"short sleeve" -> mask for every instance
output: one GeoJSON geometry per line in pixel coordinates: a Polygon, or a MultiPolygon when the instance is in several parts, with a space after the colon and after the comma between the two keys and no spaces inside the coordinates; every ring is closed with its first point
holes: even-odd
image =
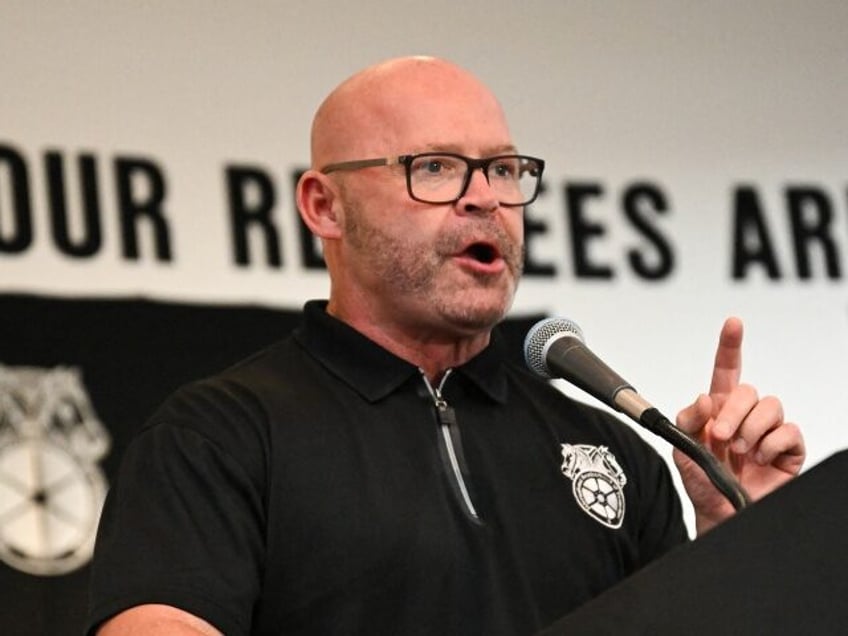
{"type": "Polygon", "coordinates": [[[107,497],[100,524],[92,569],[89,623],[92,633],[98,624],[120,611],[144,603],[163,603],[183,609],[206,620],[228,635],[249,634],[252,609],[260,590],[264,553],[264,502],[263,481],[265,457],[257,414],[244,406],[229,389],[200,386],[185,390],[170,400],[131,443],[122,460],[117,479],[107,497]]]}

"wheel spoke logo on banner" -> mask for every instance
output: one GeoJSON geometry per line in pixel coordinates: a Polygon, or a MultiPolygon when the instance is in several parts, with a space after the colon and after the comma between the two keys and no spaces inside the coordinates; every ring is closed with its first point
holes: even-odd
{"type": "Polygon", "coordinates": [[[30,574],[46,576],[65,574],[86,564],[91,559],[97,526],[106,490],[106,480],[97,462],[108,452],[111,441],[107,431],[96,415],[78,370],[70,368],[11,367],[0,365],[0,559],[11,567],[30,574]]]}

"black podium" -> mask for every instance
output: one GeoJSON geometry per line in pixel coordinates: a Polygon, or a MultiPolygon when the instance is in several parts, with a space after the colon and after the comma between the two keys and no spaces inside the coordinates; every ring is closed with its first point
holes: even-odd
{"type": "Polygon", "coordinates": [[[841,451],[692,543],[675,550],[540,632],[537,636],[664,635],[710,636],[757,635],[825,635],[848,634],[848,451],[841,451]]]}

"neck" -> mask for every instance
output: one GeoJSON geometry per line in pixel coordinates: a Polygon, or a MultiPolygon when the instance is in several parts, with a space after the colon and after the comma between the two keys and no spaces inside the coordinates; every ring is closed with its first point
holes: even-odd
{"type": "Polygon", "coordinates": [[[327,307],[327,312],[346,323],[385,349],[402,359],[420,368],[431,382],[438,383],[447,370],[461,365],[475,356],[489,344],[491,331],[487,329],[467,333],[459,329],[452,329],[448,327],[431,327],[388,320],[383,320],[373,315],[360,315],[345,311],[331,300],[327,307]]]}

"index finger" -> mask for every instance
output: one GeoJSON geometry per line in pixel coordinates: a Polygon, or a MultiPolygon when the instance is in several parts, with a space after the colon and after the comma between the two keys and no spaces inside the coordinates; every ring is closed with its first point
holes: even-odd
{"type": "Polygon", "coordinates": [[[721,331],[714,361],[714,365],[710,387],[710,395],[723,395],[728,393],[740,383],[742,358],[741,350],[743,335],[743,325],[740,319],[731,316],[725,322],[721,331]]]}

